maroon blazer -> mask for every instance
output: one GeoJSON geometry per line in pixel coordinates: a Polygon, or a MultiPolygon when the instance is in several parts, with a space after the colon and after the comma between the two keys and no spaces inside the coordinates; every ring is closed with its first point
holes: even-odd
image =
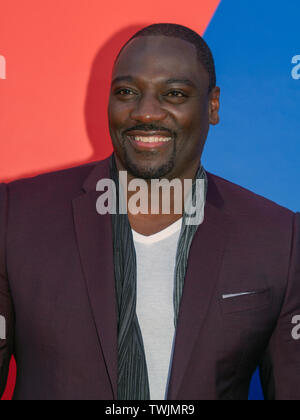
{"type": "MultiPolygon", "coordinates": [[[[4,390],[11,353],[15,356],[18,368],[14,400],[64,400],[89,399],[112,400],[117,398],[117,327],[111,222],[110,215],[101,216],[96,213],[96,201],[99,195],[95,187],[99,179],[109,177],[108,159],[102,161],[0,185],[0,314],[6,318],[7,329],[6,340],[0,340],[0,395],[4,390]]],[[[292,337],[293,317],[300,314],[300,216],[217,176],[208,173],[208,191],[204,222],[198,229],[191,247],[179,316],[168,396],[172,400],[228,400],[247,399],[250,379],[257,366],[261,366],[263,388],[267,399],[300,399],[300,341],[292,337]],[[223,295],[241,294],[247,292],[254,293],[223,299],[223,295]]]]}

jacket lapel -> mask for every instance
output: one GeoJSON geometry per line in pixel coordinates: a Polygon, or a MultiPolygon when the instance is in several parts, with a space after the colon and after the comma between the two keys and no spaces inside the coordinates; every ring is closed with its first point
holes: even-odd
{"type": "MultiPolygon", "coordinates": [[[[117,318],[111,221],[111,215],[99,215],[96,210],[96,202],[99,194],[96,190],[96,184],[100,178],[110,178],[109,167],[109,159],[97,164],[84,184],[85,193],[73,200],[74,219],[80,255],[88,293],[102,353],[105,361],[112,388],[113,399],[117,399],[117,376],[118,372],[117,341],[117,318]]],[[[227,232],[228,224],[225,216],[222,212],[222,198],[217,190],[211,175],[208,174],[208,189],[204,221],[199,227],[192,243],[189,256],[184,288],[180,308],[168,394],[168,400],[176,399],[197,338],[200,333],[217,281],[227,239],[227,232]]]]}
{"type": "Polygon", "coordinates": [[[222,200],[218,192],[210,174],[207,175],[209,180],[204,222],[199,227],[195,235],[190,249],[183,293],[180,308],[176,334],[171,374],[168,391],[168,399],[172,401],[176,399],[197,338],[200,333],[214,292],[223,258],[224,251],[227,238],[226,228],[228,224],[221,210],[222,206],[222,200]]]}
{"type": "Polygon", "coordinates": [[[117,399],[117,321],[115,287],[114,274],[113,251],[111,223],[111,217],[109,214],[105,215],[99,215],[96,210],[96,201],[100,194],[96,190],[96,185],[99,179],[104,178],[110,178],[108,158],[97,164],[84,184],[85,193],[73,200],[73,205],[74,219],[81,261],[94,320],[97,331],[102,353],[105,361],[112,388],[113,398],[117,399]]]}

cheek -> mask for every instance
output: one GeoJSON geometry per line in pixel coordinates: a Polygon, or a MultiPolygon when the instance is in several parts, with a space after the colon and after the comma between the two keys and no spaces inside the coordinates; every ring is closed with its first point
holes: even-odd
{"type": "Polygon", "coordinates": [[[196,154],[198,156],[202,152],[204,144],[208,134],[209,126],[209,117],[208,108],[205,104],[201,104],[196,107],[192,107],[187,110],[187,112],[179,114],[177,116],[178,125],[180,126],[180,136],[181,140],[178,144],[178,150],[180,155],[184,160],[193,158],[196,154]]]}
{"type": "Polygon", "coordinates": [[[197,132],[202,128],[209,123],[209,112],[208,105],[207,101],[197,100],[197,102],[192,102],[190,105],[178,110],[174,115],[181,129],[187,132],[197,132]]]}
{"type": "Polygon", "coordinates": [[[191,139],[198,138],[201,133],[205,132],[209,124],[209,116],[207,111],[202,110],[198,108],[199,109],[193,111],[186,115],[183,115],[177,120],[179,124],[181,133],[184,137],[193,138],[191,139]]]}
{"type": "Polygon", "coordinates": [[[113,129],[118,129],[123,127],[127,119],[129,114],[128,107],[124,106],[124,104],[117,104],[113,101],[112,100],[109,104],[108,109],[108,116],[110,127],[113,129]]]}

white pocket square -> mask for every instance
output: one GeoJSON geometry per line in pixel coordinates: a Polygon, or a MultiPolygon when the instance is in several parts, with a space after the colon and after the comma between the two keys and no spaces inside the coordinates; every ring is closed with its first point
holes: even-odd
{"type": "Polygon", "coordinates": [[[227,299],[240,296],[255,294],[257,292],[241,292],[243,293],[229,294],[223,294],[222,297],[223,299],[227,299]]]}

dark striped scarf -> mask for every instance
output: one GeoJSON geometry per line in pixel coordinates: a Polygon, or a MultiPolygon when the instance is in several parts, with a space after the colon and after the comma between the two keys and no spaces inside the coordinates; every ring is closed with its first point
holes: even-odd
{"type": "MultiPolygon", "coordinates": [[[[110,163],[111,177],[115,184],[117,201],[116,205],[117,213],[112,215],[112,224],[114,259],[115,284],[117,301],[118,319],[118,400],[150,400],[150,393],[146,360],[142,335],[136,313],[137,280],[136,255],[131,228],[127,214],[118,214],[119,204],[118,200],[119,194],[119,179],[115,159],[113,153],[110,163]]],[[[178,243],[174,276],[174,290],[173,294],[174,308],[174,324],[176,329],[188,258],[190,247],[198,225],[189,225],[185,222],[188,215],[184,212],[182,227],[178,243]]],[[[207,177],[204,169],[201,164],[195,178],[204,179],[205,187],[205,198],[207,190],[207,177]]],[[[192,189],[193,205],[196,189],[194,180],[192,189]]]]}

